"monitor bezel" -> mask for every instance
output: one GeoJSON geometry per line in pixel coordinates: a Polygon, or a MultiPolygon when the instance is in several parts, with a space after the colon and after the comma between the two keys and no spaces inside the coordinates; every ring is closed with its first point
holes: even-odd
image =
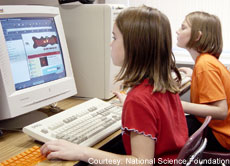
{"type": "Polygon", "coordinates": [[[66,72],[66,77],[35,86],[30,87],[16,91],[13,78],[11,70],[9,56],[1,56],[4,55],[8,55],[8,52],[4,38],[2,27],[0,25],[0,42],[1,48],[0,53],[1,77],[3,84],[0,89],[4,90],[4,94],[6,99],[6,102],[1,99],[0,103],[7,102],[8,105],[9,106],[3,109],[9,109],[9,111],[0,111],[0,120],[2,119],[14,117],[34,110],[50,104],[76,94],[77,92],[73,75],[70,59],[65,36],[61,18],[59,10],[57,7],[43,6],[29,6],[25,5],[19,6],[4,6],[0,6],[0,18],[26,17],[53,17],[55,22],[60,41],[61,46],[63,54],[63,59],[66,72]]]}

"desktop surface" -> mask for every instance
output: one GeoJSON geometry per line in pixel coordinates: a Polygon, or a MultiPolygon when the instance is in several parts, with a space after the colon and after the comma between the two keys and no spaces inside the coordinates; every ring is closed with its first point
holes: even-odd
{"type": "MultiPolygon", "coordinates": [[[[1,149],[0,154],[0,162],[4,161],[36,145],[40,147],[42,143],[32,140],[29,136],[25,134],[21,131],[4,131],[4,135],[0,138],[0,145],[1,149]]],[[[59,102],[57,106],[64,110],[65,110],[79,104],[83,103],[85,100],[74,97],[69,98],[59,102]]],[[[71,166],[77,163],[77,161],[72,161],[52,160],[45,160],[38,164],[40,165],[44,165],[44,166],[48,165],[63,166],[71,166]]],[[[115,138],[120,135],[121,131],[122,130],[118,130],[94,146],[93,147],[98,149],[107,143],[115,138]]],[[[186,83],[181,89],[180,95],[184,94],[185,92],[189,90],[190,86],[190,82],[186,83]]],[[[54,114],[46,107],[43,108],[38,110],[43,112],[50,116],[54,114]]]]}
{"type": "MultiPolygon", "coordinates": [[[[31,139],[29,136],[25,134],[21,131],[4,131],[4,135],[0,138],[0,145],[1,149],[0,154],[0,162],[4,161],[36,145],[40,147],[43,143],[38,142],[31,139]]],[[[65,110],[79,104],[83,103],[85,100],[74,97],[70,97],[70,98],[64,100],[58,103],[58,107],[59,107],[64,110],[65,110]]],[[[76,164],[77,161],[66,161],[56,160],[48,161],[50,160],[45,160],[40,163],[43,165],[68,166],[76,164]]],[[[102,147],[105,144],[120,134],[121,132],[119,129],[118,131],[114,133],[100,142],[94,146],[92,147],[98,148],[102,147]]],[[[51,112],[48,107],[45,107],[37,111],[41,111],[45,113],[49,116],[55,114],[51,112]]]]}
{"type": "MultiPolygon", "coordinates": [[[[36,145],[40,147],[43,144],[33,140],[27,135],[25,134],[21,131],[4,131],[3,130],[4,134],[0,139],[0,145],[1,149],[0,154],[0,162],[4,161],[18,154],[19,153],[24,151],[36,145]]],[[[67,109],[83,102],[85,101],[74,98],[69,98],[67,99],[62,101],[58,103],[58,107],[62,108],[63,109],[67,109]]],[[[73,165],[77,162],[75,161],[50,161],[46,160],[42,162],[45,165],[56,165],[54,166],[63,165],[73,165]]],[[[45,113],[49,116],[53,115],[54,113],[51,112],[47,107],[37,110],[45,113]]]]}

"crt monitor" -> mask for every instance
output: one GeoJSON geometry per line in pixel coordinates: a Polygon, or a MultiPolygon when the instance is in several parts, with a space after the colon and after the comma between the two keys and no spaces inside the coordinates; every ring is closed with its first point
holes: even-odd
{"type": "Polygon", "coordinates": [[[76,94],[77,92],[71,66],[70,60],[63,28],[58,8],[54,7],[40,6],[0,6],[0,90],[1,94],[0,103],[0,120],[3,120],[16,117],[61,100],[67,98],[76,94]]]}

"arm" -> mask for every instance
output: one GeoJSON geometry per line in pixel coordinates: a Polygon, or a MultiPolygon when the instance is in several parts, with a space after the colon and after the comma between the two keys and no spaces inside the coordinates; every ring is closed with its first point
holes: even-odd
{"type": "MultiPolygon", "coordinates": [[[[118,163],[113,164],[108,162],[110,158],[111,160],[109,161],[115,161],[120,162],[119,165],[135,165],[126,161],[128,161],[128,159],[135,159],[133,160],[144,159],[153,160],[154,157],[155,141],[148,137],[131,132],[131,141],[132,155],[128,156],[129,155],[120,155],[107,152],[92,148],[70,143],[66,141],[62,140],[53,141],[45,143],[41,148],[41,153],[49,159],[55,159],[55,158],[67,160],[79,160],[87,162],[91,162],[96,159],[98,161],[104,162],[104,164],[97,164],[101,166],[106,165],[104,166],[111,165],[118,165],[118,163]]],[[[137,162],[136,165],[140,165],[137,162]]]]}
{"type": "Polygon", "coordinates": [[[196,116],[205,117],[209,115],[211,115],[213,119],[223,120],[227,117],[228,109],[228,108],[226,100],[219,100],[221,101],[217,101],[207,104],[199,104],[191,103],[183,101],[182,100],[182,105],[185,113],[191,114],[196,116]]]}
{"type": "Polygon", "coordinates": [[[122,107],[127,96],[127,94],[119,92],[115,92],[117,91],[113,92],[116,96],[120,102],[121,104],[122,107]]]}

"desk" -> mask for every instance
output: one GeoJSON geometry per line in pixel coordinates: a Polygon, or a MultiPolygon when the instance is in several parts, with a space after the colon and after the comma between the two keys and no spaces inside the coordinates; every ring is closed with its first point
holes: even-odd
{"type": "MultiPolygon", "coordinates": [[[[20,131],[4,131],[4,135],[0,139],[0,162],[4,161],[16,155],[21,152],[22,152],[31,147],[35,145],[39,146],[43,145],[39,142],[36,142],[32,140],[29,136],[20,131]]],[[[58,102],[58,107],[59,107],[64,110],[65,110],[81,103],[85,101],[86,100],[75,98],[77,97],[71,97],[62,101],[58,102]]],[[[77,161],[63,161],[57,160],[59,161],[50,161],[46,160],[42,162],[37,165],[45,166],[47,165],[60,166],[72,166],[77,163],[75,162],[77,161]]],[[[119,129],[118,131],[114,133],[105,139],[94,146],[95,148],[99,148],[120,134],[121,132],[119,129]]],[[[48,107],[44,107],[44,108],[37,110],[43,112],[50,116],[51,115],[55,114],[50,111],[48,107]]]]}
{"type": "MultiPolygon", "coordinates": [[[[10,131],[8,132],[4,132],[4,136],[0,138],[0,162],[1,162],[10,158],[16,155],[21,152],[22,152],[31,147],[35,145],[39,146],[43,145],[41,143],[33,141],[31,138],[22,132],[16,131],[10,131]]],[[[61,109],[67,109],[83,102],[85,101],[74,97],[69,98],[59,102],[58,105],[61,109]]],[[[56,166],[72,166],[77,163],[75,162],[77,161],[59,161],[61,160],[54,161],[50,161],[46,160],[42,162],[37,165],[42,166],[51,165],[56,166]]],[[[99,148],[120,134],[122,132],[119,130],[114,133],[105,139],[94,146],[95,148],[99,148]]],[[[181,88],[181,92],[180,95],[184,94],[190,87],[190,83],[187,83],[186,85],[181,88]]],[[[46,107],[39,110],[37,111],[41,111],[46,113],[49,115],[54,114],[50,112],[47,107],[46,107]]]]}

